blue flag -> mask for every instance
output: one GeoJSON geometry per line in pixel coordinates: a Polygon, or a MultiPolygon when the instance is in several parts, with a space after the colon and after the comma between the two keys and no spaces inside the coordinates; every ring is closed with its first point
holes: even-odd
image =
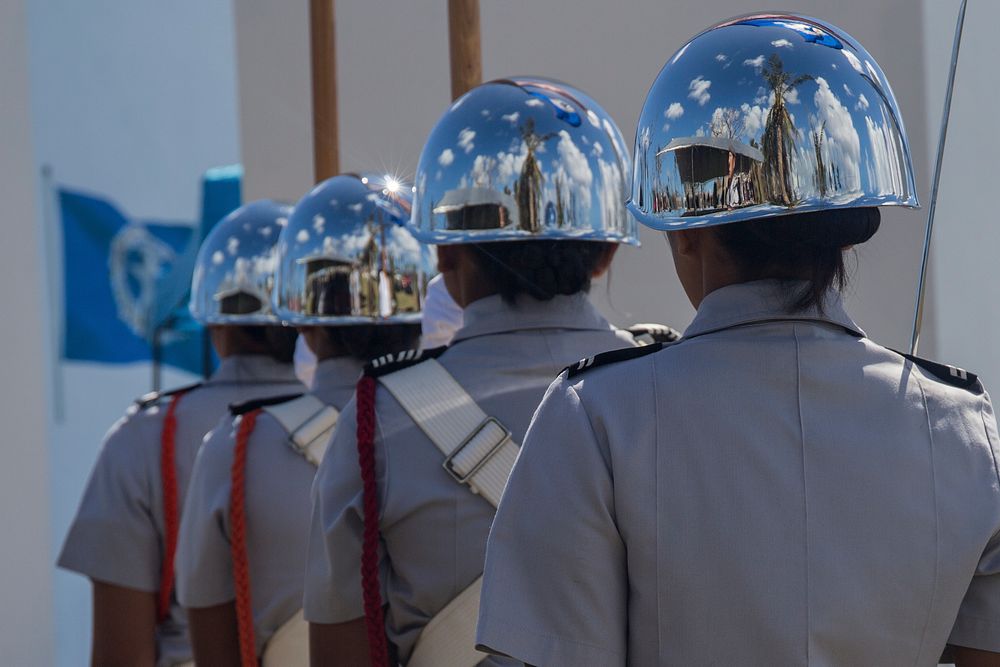
{"type": "Polygon", "coordinates": [[[192,320],[186,309],[190,282],[200,240],[219,219],[240,205],[241,168],[233,167],[208,171],[204,180],[202,219],[197,225],[128,220],[113,204],[101,198],[61,188],[58,193],[63,235],[64,265],[64,359],[120,363],[152,360],[155,346],[159,361],[194,373],[207,374],[216,361],[207,351],[203,328],[192,320]]]}
{"type": "MultiPolygon", "coordinates": [[[[65,359],[120,363],[150,360],[152,353],[151,342],[158,323],[155,319],[159,288],[168,281],[179,256],[187,249],[194,233],[194,226],[130,222],[111,204],[103,199],[66,190],[59,190],[58,197],[63,230],[65,331],[63,345],[63,355],[65,359]]],[[[195,373],[203,371],[200,336],[189,336],[184,340],[173,341],[168,347],[180,345],[182,349],[170,349],[163,361],[195,373]]]]}

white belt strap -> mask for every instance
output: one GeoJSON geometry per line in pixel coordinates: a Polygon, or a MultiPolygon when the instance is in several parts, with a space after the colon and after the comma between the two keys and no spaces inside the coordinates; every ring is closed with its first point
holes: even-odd
{"type": "Polygon", "coordinates": [[[489,655],[474,649],[483,578],[480,577],[434,616],[422,631],[406,667],[474,667],[489,655]]]}
{"type": "Polygon", "coordinates": [[[263,410],[276,419],[289,434],[288,442],[293,449],[315,466],[319,465],[326,450],[339,417],[339,411],[310,394],[305,394],[293,400],[263,408],[263,410]]]}
{"type": "Polygon", "coordinates": [[[262,667],[309,667],[309,627],[303,616],[301,608],[295,615],[278,628],[269,640],[264,648],[261,663],[262,667]]]}
{"type": "MultiPolygon", "coordinates": [[[[508,429],[482,411],[472,398],[436,360],[431,359],[385,376],[380,380],[445,457],[444,468],[457,481],[497,506],[520,449],[508,429]]],[[[474,649],[482,580],[481,576],[433,617],[421,633],[408,662],[408,667],[474,667],[488,655],[474,649]]]]}
{"type": "Polygon", "coordinates": [[[495,507],[498,505],[508,478],[518,455],[519,445],[512,439],[510,431],[494,418],[487,415],[443,367],[434,358],[378,378],[445,457],[443,467],[457,481],[483,497],[495,507]]]}

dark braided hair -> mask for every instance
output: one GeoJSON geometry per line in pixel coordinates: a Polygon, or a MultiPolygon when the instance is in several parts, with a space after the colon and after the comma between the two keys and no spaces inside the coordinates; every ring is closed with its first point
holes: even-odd
{"type": "Polygon", "coordinates": [[[388,354],[412,349],[418,347],[421,330],[420,322],[411,324],[361,325],[326,327],[322,329],[329,340],[344,349],[352,357],[366,361],[388,354]]]}
{"type": "Polygon", "coordinates": [[[880,209],[867,207],[863,208],[827,210],[725,224],[712,228],[717,239],[743,272],[746,280],[777,278],[788,282],[806,279],[806,286],[790,294],[787,308],[791,313],[814,308],[823,311],[825,297],[831,286],[842,291],[849,279],[844,257],[850,246],[865,242],[876,233],[880,225],[880,209]]]}
{"type": "MultiPolygon", "coordinates": [[[[512,304],[520,294],[526,294],[538,300],[550,300],[557,295],[569,295],[589,290],[592,276],[609,244],[604,242],[558,239],[531,239],[533,240],[493,242],[472,245],[477,265],[505,301],[512,304]]],[[[505,207],[497,204],[482,204],[463,207],[447,214],[448,227],[455,230],[498,229],[507,227],[513,224],[509,213],[505,207]]]]}
{"type": "Polygon", "coordinates": [[[570,295],[589,290],[592,276],[610,244],[605,242],[573,240],[540,239],[536,240],[497,242],[472,245],[475,261],[505,302],[514,303],[519,295],[526,294],[537,300],[550,300],[557,295],[570,295]]]}

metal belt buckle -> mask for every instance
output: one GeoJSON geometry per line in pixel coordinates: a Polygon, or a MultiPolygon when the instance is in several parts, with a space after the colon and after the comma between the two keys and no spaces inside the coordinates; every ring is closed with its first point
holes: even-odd
{"type": "Polygon", "coordinates": [[[493,457],[506,442],[512,439],[512,432],[508,429],[494,417],[487,417],[446,457],[442,465],[445,470],[453,479],[462,484],[467,484],[472,477],[493,457]],[[460,474],[452,465],[453,459],[480,433],[492,422],[503,431],[503,436],[481,458],[465,475],[460,474]]]}

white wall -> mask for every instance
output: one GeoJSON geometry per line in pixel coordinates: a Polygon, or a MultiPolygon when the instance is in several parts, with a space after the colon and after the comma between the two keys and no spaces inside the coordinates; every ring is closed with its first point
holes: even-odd
{"type": "MultiPolygon", "coordinates": [[[[481,3],[484,78],[519,74],[543,74],[571,82],[592,94],[618,121],[630,142],[646,92],[662,65],[685,39],[718,20],[747,10],[745,3],[729,0],[631,0],[615,3],[598,0],[512,0],[481,3]]],[[[423,140],[449,101],[446,3],[438,0],[416,0],[405,3],[342,1],[336,3],[342,170],[390,169],[412,176],[423,140]]],[[[309,81],[299,73],[308,70],[308,19],[306,0],[284,3],[281,14],[267,9],[265,0],[238,2],[237,17],[244,150],[250,196],[298,196],[305,190],[285,177],[269,181],[265,174],[302,174],[311,161],[309,149],[309,81]],[[281,90],[297,102],[271,101],[269,113],[256,106],[269,103],[257,93],[251,98],[246,88],[271,81],[278,70],[286,73],[281,90]],[[274,40],[243,40],[243,33],[259,35],[265,22],[270,33],[287,46],[275,49],[274,40]],[[278,137],[284,137],[293,149],[276,154],[263,149],[278,137]]],[[[795,9],[831,20],[863,42],[884,68],[903,107],[923,196],[928,177],[924,105],[922,15],[906,0],[847,0],[834,4],[817,0],[801,0],[795,9]]],[[[920,213],[889,210],[879,235],[861,250],[851,310],[870,335],[893,346],[906,345],[922,237],[920,213]]],[[[604,285],[594,286],[594,299],[616,322],[659,321],[683,327],[693,314],[676,281],[662,236],[644,229],[642,249],[622,248],[612,272],[610,293],[604,285]]]]}
{"type": "MultiPolygon", "coordinates": [[[[927,300],[934,354],[943,361],[977,372],[995,392],[1000,379],[1000,281],[997,271],[997,255],[1000,250],[1000,228],[996,206],[997,158],[1000,153],[1000,132],[989,121],[1000,107],[1000,81],[995,70],[996,42],[993,28],[1000,19],[1000,4],[993,2],[969,2],[950,121],[932,247],[930,286],[927,300]]],[[[928,129],[935,152],[959,0],[923,0],[927,32],[928,107],[932,121],[928,129]]]]}
{"type": "Polygon", "coordinates": [[[43,325],[44,293],[39,286],[41,244],[35,220],[35,182],[32,156],[26,21],[22,0],[7,0],[0,4],[0,133],[0,200],[3,204],[3,241],[0,245],[0,261],[7,284],[0,292],[0,312],[7,314],[0,335],[0,420],[4,429],[2,449],[5,464],[0,466],[0,534],[4,535],[0,556],[0,654],[5,665],[50,665],[53,656],[52,575],[49,564],[48,497],[48,454],[46,446],[45,369],[43,325]]]}
{"type": "MultiPolygon", "coordinates": [[[[24,127],[17,141],[32,137],[35,149],[19,159],[29,179],[21,190],[40,203],[20,219],[38,221],[21,227],[32,239],[43,230],[41,186],[36,179],[42,164],[51,166],[56,184],[89,191],[112,198],[128,216],[194,222],[200,218],[200,176],[206,168],[240,161],[233,20],[231,0],[115,1],[31,0],[27,8],[30,63],[22,65],[30,70],[32,134],[24,127]]],[[[22,498],[17,506],[37,508],[39,528],[45,530],[46,550],[34,558],[46,577],[54,577],[55,665],[84,665],[89,654],[90,620],[89,584],[84,577],[51,568],[74,513],[104,432],[123,413],[134,397],[150,390],[150,370],[147,364],[115,366],[74,362],[54,365],[47,391],[27,401],[22,377],[46,379],[45,371],[3,374],[14,383],[17,409],[49,409],[50,502],[31,503],[22,498]],[[63,404],[62,421],[56,421],[55,403],[63,404]]],[[[19,358],[53,362],[56,318],[46,308],[44,336],[31,328],[30,353],[18,348],[19,358]]],[[[59,261],[38,262],[22,253],[16,263],[30,265],[3,275],[21,275],[28,284],[43,286],[47,277],[59,291],[59,261]]],[[[7,644],[0,643],[0,663],[24,665],[53,665],[53,658],[13,662],[7,658],[7,644]]],[[[177,373],[167,373],[165,385],[189,381],[177,373]]],[[[14,646],[29,646],[32,638],[25,632],[14,646]]],[[[38,625],[38,632],[52,633],[52,622],[38,625]]],[[[7,86],[1,86],[0,105],[9,99],[7,86]]],[[[0,74],[7,73],[8,58],[0,59],[0,74]]],[[[13,251],[19,244],[8,241],[1,252],[13,251]]],[[[39,589],[39,599],[51,600],[52,593],[39,589]]],[[[53,642],[41,642],[51,657],[53,642]]],[[[50,220],[50,232],[58,230],[58,220],[50,220]]],[[[0,613],[15,609],[5,600],[0,613]]],[[[4,54],[10,45],[7,39],[0,41],[4,54]]],[[[0,623],[0,633],[16,626],[0,623]]],[[[24,25],[16,36],[24,44],[24,25]]],[[[19,478],[29,479],[31,474],[18,470],[19,478]]],[[[3,19],[0,29],[6,31],[11,24],[3,19]]]]}

